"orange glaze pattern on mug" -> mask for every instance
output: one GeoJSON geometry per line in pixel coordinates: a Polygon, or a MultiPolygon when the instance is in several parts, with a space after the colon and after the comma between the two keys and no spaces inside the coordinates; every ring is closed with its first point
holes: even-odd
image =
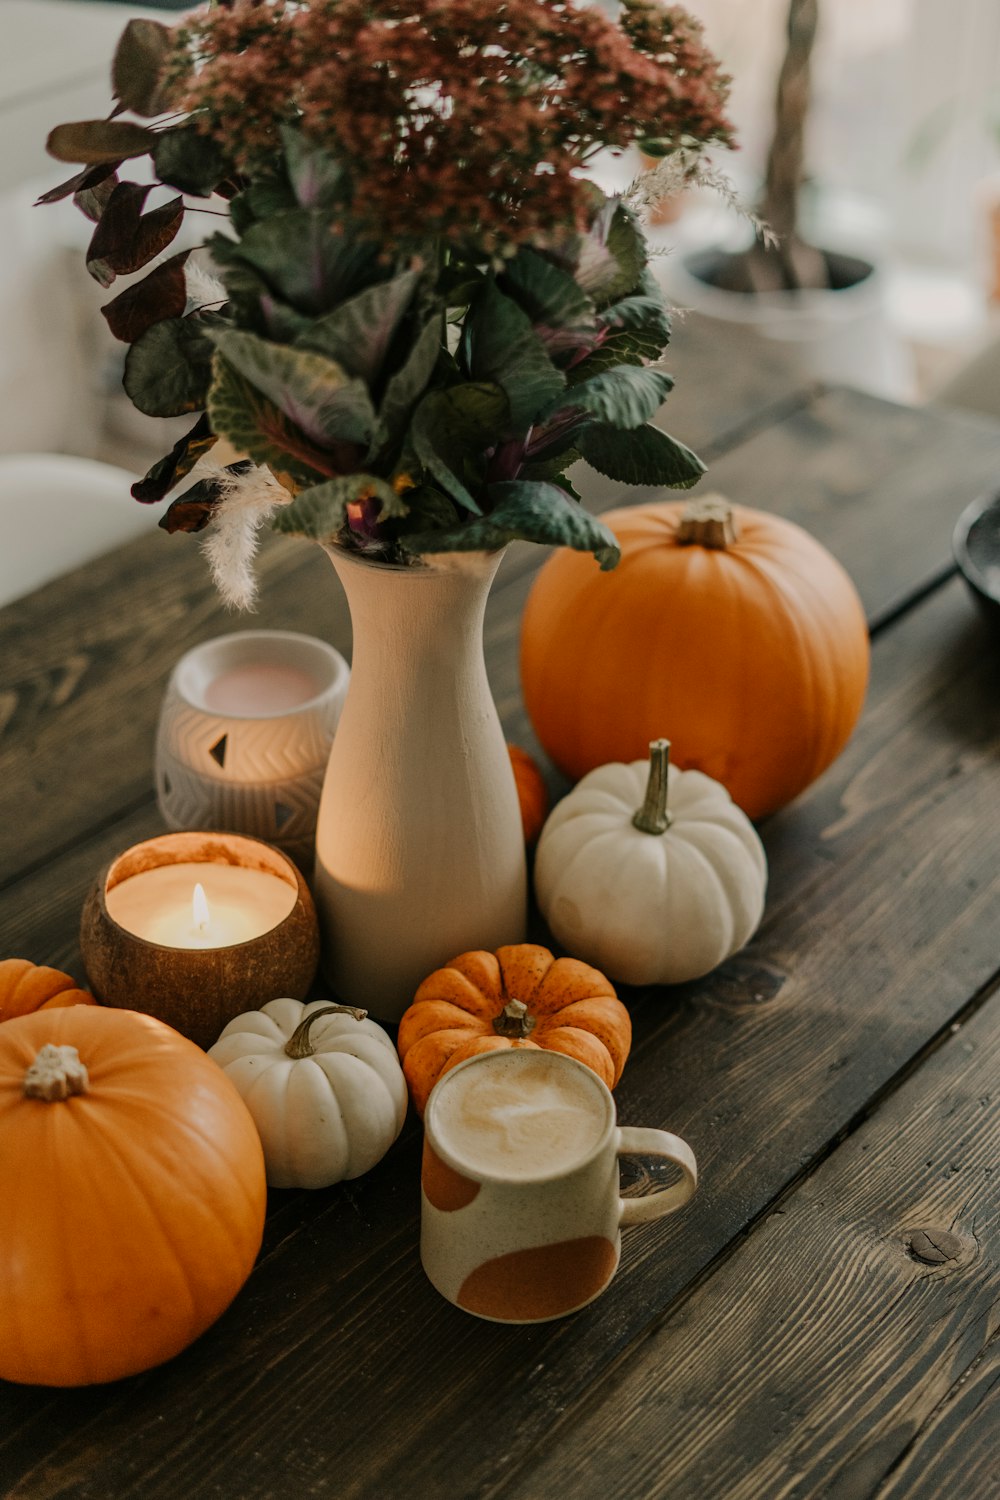
{"type": "Polygon", "coordinates": [[[617,1245],[603,1236],[589,1236],[516,1251],[483,1262],[463,1282],[457,1298],[460,1307],[484,1317],[516,1321],[542,1320],[559,1316],[585,1304],[600,1293],[614,1274],[618,1256],[617,1245]]]}
{"type": "Polygon", "coordinates": [[[421,1179],[423,1190],[429,1202],[438,1210],[447,1212],[464,1208],[474,1200],[480,1191],[481,1184],[459,1173],[445,1163],[425,1140],[424,1144],[421,1179]]]}

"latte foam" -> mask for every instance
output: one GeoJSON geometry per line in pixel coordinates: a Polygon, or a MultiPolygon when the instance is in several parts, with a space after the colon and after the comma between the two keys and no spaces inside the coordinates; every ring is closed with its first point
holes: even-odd
{"type": "Polygon", "coordinates": [[[521,1180],[557,1176],[583,1163],[602,1139],[608,1124],[607,1105],[598,1087],[567,1061],[541,1051],[491,1053],[443,1078],[432,1094],[427,1114],[436,1138],[458,1166],[470,1174],[521,1180]]]}

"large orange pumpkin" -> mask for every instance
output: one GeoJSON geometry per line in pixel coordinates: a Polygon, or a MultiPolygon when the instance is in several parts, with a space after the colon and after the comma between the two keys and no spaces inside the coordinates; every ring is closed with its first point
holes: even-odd
{"type": "Polygon", "coordinates": [[[611,1089],[617,1084],[631,1045],[631,1020],[610,982],[597,970],[569,956],[556,959],[548,949],[531,943],[502,947],[495,952],[477,951],[462,954],[424,980],[400,1022],[397,1045],[414,1106],[421,1117],[432,1087],[444,1072],[476,1053],[507,1047],[534,1047],[565,1053],[588,1065],[611,1089]]]}
{"type": "Polygon", "coordinates": [[[93,996],[88,992],[78,988],[72,977],[54,968],[37,965],[28,960],[11,958],[0,961],[0,1022],[39,1010],[95,1003],[93,996]]]}
{"type": "Polygon", "coordinates": [[[517,790],[525,843],[530,845],[536,842],[544,824],[549,808],[548,792],[541,772],[535,760],[522,748],[513,744],[507,744],[517,790]]]}
{"type": "Polygon", "coordinates": [[[553,761],[574,781],[599,765],[642,759],[651,740],[667,736],[678,767],[698,769],[723,784],[748,816],[759,817],[787,803],[824,770],[841,750],[858,719],[867,685],[869,646],[864,614],[855,589],[842,567],[815,539],[789,521],[706,496],[700,501],[671,501],[620,509],[602,517],[620,541],[621,562],[602,574],[582,555],[563,548],[545,564],[528,597],[522,625],[521,670],[525,704],[539,740],[553,761]]]}
{"type": "Polygon", "coordinates": [[[0,1028],[0,1378],[57,1387],[104,1382],[143,1371],[179,1353],[222,1313],[249,1275],[262,1237],[266,1196],[263,1152],[250,1114],[225,1074],[195,1045],[152,1017],[98,1006],[79,1006],[24,1015],[0,1028]]]}

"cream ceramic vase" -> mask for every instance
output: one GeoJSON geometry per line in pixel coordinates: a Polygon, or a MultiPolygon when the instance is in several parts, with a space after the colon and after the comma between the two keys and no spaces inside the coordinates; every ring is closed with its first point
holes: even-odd
{"type": "Polygon", "coordinates": [[[339,997],[386,1021],[398,1021],[424,977],[461,952],[523,941],[526,927],[526,863],[518,800],[507,748],[486,675],[481,638],[485,605],[502,553],[440,554],[412,567],[393,567],[328,547],[350,605],[354,640],[351,682],[328,765],[319,809],[314,886],[323,935],[323,972],[339,997]]]}

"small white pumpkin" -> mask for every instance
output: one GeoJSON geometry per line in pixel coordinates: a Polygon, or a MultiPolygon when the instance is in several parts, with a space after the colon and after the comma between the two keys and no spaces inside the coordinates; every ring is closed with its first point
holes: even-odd
{"type": "Polygon", "coordinates": [[[208,1053],[236,1086],[256,1124],[263,1146],[268,1184],[274,1187],[318,1188],[362,1175],[381,1159],[400,1133],[407,1109],[407,1088],[393,1043],[384,1030],[366,1018],[366,1011],[341,1006],[279,998],[231,1020],[208,1053]]]}
{"type": "Polygon", "coordinates": [[[537,849],[534,873],[537,902],[554,936],[565,949],[619,981],[633,985],[677,983],[703,976],[744,945],[756,929],[763,914],[767,875],[766,856],[753,826],[722,785],[698,771],[681,771],[669,765],[669,741],[659,739],[650,745],[650,762],[611,763],[588,773],[554,809],[544,826],[537,849]]]}

